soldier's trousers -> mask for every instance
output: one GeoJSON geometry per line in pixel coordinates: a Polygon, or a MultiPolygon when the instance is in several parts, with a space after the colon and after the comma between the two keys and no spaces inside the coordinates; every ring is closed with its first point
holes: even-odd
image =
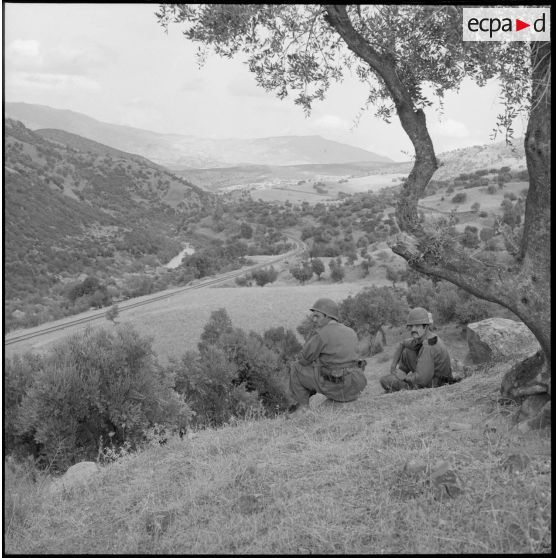
{"type": "Polygon", "coordinates": [[[289,384],[291,395],[299,405],[304,406],[309,404],[309,398],[318,392],[335,401],[344,402],[355,400],[366,385],[367,381],[361,369],[355,366],[348,368],[341,381],[337,382],[333,382],[325,378],[320,374],[319,367],[315,366],[304,366],[298,363],[294,363],[291,367],[290,372],[290,380],[289,384]]]}
{"type": "MultiPolygon", "coordinates": [[[[407,373],[416,371],[418,356],[415,350],[404,348],[401,355],[398,365],[399,369],[407,373]]],[[[383,388],[388,392],[412,389],[411,385],[390,373],[381,377],[380,382],[383,388]]]]}

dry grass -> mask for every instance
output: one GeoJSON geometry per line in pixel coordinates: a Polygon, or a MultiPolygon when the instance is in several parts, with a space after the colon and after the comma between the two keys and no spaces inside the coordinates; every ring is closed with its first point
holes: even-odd
{"type": "MultiPolygon", "coordinates": [[[[288,421],[284,416],[257,421],[240,421],[217,430],[199,431],[187,439],[171,438],[165,447],[154,446],[107,467],[89,487],[73,493],[50,495],[46,486],[33,489],[33,505],[20,501],[12,506],[12,520],[6,524],[5,547],[7,553],[207,553],[211,554],[382,553],[473,553],[550,552],[551,512],[550,442],[548,432],[522,434],[511,428],[509,410],[495,403],[505,365],[482,371],[451,387],[383,395],[377,381],[388,365],[381,354],[371,359],[366,372],[369,384],[357,402],[346,404],[321,403],[306,416],[288,421]],[[439,501],[429,486],[428,473],[407,476],[402,473],[406,461],[419,459],[431,466],[443,459],[458,476],[462,492],[453,498],[439,501]],[[515,472],[502,467],[503,459],[516,452],[530,455],[526,469],[515,472]],[[452,430],[454,422],[470,424],[470,429],[452,430]]],[[[313,406],[324,400],[317,395],[313,406]]]]}

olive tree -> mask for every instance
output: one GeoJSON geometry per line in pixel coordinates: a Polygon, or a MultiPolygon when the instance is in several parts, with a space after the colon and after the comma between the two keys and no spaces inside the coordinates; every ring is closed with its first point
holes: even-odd
{"type": "Polygon", "coordinates": [[[497,303],[509,309],[525,323],[540,342],[547,368],[551,362],[550,291],[550,222],[551,45],[547,42],[463,42],[461,9],[451,6],[393,5],[246,4],[238,5],[210,4],[161,4],[157,17],[164,28],[173,23],[183,25],[185,38],[199,44],[201,60],[209,47],[223,57],[242,56],[260,86],[282,99],[294,94],[294,102],[309,113],[313,102],[322,100],[333,82],[343,80],[350,71],[369,86],[369,94],[360,113],[374,105],[376,115],[389,121],[395,114],[414,147],[414,165],[401,190],[395,215],[401,232],[390,240],[392,250],[405,259],[413,270],[454,283],[477,297],[497,303]],[[529,189],[525,205],[523,231],[513,263],[501,265],[480,257],[464,247],[452,233],[452,227],[437,226],[421,221],[416,207],[439,164],[429,132],[424,108],[432,104],[432,94],[442,100],[446,91],[458,89],[466,76],[481,86],[494,77],[502,83],[503,111],[495,125],[508,133],[517,110],[527,110],[529,118],[524,144],[529,176],[529,189]]]}

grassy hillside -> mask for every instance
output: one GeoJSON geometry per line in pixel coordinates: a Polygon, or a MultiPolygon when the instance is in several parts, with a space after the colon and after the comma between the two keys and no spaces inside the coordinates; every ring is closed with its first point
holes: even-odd
{"type": "Polygon", "coordinates": [[[387,366],[389,350],[370,359],[366,372],[368,385],[357,402],[336,405],[315,396],[310,414],[290,421],[284,415],[274,419],[237,421],[222,428],[189,433],[182,439],[171,436],[163,447],[154,438],[151,446],[105,467],[87,487],[51,495],[49,477],[39,478],[37,484],[14,475],[10,467],[6,467],[5,518],[5,549],[7,553],[288,554],[403,554],[526,553],[551,552],[551,451],[548,431],[523,434],[510,426],[510,413],[516,409],[498,405],[499,386],[506,366],[480,367],[460,383],[436,389],[381,395],[377,379],[387,366]],[[437,485],[433,477],[446,467],[458,476],[455,483],[437,485]],[[414,473],[408,471],[421,462],[427,469],[414,473]]]}
{"type": "Polygon", "coordinates": [[[41,297],[57,297],[56,289],[66,280],[77,280],[83,273],[114,278],[131,268],[142,269],[146,264],[137,260],[151,255],[151,264],[165,263],[181,250],[183,237],[178,234],[184,220],[210,205],[211,195],[141,157],[130,155],[61,131],[32,132],[16,121],[6,120],[5,129],[4,237],[5,279],[5,298],[10,321],[14,310],[40,314],[48,302],[41,297]]]}

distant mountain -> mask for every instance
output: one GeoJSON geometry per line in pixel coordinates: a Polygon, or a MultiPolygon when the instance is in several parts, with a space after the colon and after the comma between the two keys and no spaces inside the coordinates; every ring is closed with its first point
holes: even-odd
{"type": "Polygon", "coordinates": [[[163,134],[131,127],[101,122],[81,113],[28,103],[5,103],[5,116],[19,120],[32,130],[47,128],[64,130],[129,153],[135,153],[174,170],[182,169],[227,167],[250,164],[265,165],[336,164],[360,162],[374,162],[389,163],[391,160],[363,149],[328,140],[318,136],[287,136],[251,139],[211,139],[189,135],[163,134]]]}
{"type": "Polygon", "coordinates": [[[44,295],[63,277],[75,277],[90,268],[116,278],[130,263],[149,254],[157,261],[165,263],[181,249],[181,242],[178,233],[185,220],[211,204],[212,195],[142,157],[131,155],[60,130],[33,132],[17,121],[6,119],[4,129],[4,227],[5,301],[24,300],[29,296],[44,295]]]}

